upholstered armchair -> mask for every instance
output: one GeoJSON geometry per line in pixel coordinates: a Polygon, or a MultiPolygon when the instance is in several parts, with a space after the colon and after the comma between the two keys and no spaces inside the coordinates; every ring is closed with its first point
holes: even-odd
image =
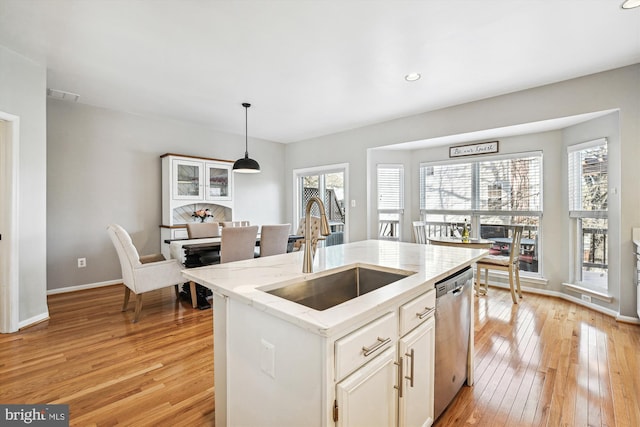
{"type": "Polygon", "coordinates": [[[175,259],[167,260],[160,254],[140,257],[128,233],[120,226],[116,224],[110,224],[107,229],[118,255],[122,272],[122,277],[125,289],[124,301],[122,311],[126,311],[132,290],[136,300],[133,324],[139,320],[142,304],[142,294],[151,291],[174,285],[178,297],[178,285],[185,281],[181,273],[182,265],[175,259]]]}

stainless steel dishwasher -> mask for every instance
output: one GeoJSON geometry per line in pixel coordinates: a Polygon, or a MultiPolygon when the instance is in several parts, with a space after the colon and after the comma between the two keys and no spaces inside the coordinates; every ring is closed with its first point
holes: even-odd
{"type": "Polygon", "coordinates": [[[434,416],[436,420],[451,402],[466,380],[467,376],[467,366],[471,320],[470,315],[470,305],[473,282],[473,270],[470,266],[436,283],[435,343],[434,416]]]}

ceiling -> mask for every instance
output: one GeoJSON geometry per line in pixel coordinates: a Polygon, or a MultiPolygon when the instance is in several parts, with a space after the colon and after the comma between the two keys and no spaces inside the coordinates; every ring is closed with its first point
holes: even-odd
{"type": "Polygon", "coordinates": [[[622,10],[622,0],[323,0],[0,0],[0,44],[47,65],[47,87],[79,94],[78,102],[157,118],[195,122],[225,132],[244,134],[244,101],[253,103],[249,111],[249,136],[285,143],[298,141],[628,65],[640,62],[640,9],[622,10]],[[405,74],[418,71],[423,77],[415,82],[404,81],[405,74]]]}

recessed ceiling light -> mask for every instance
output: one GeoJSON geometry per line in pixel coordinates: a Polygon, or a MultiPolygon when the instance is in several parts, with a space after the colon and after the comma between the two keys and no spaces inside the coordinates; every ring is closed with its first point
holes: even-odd
{"type": "Polygon", "coordinates": [[[411,82],[419,80],[421,77],[422,76],[418,73],[410,73],[405,76],[405,80],[411,82]]]}
{"type": "Polygon", "coordinates": [[[640,0],[627,0],[620,6],[624,9],[630,9],[635,8],[640,6],[640,0]]]}

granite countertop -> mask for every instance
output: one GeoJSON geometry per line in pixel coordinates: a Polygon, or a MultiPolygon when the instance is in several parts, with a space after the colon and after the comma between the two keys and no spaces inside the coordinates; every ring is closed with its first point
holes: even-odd
{"type": "Polygon", "coordinates": [[[313,273],[302,273],[303,251],[230,263],[183,270],[183,276],[205,286],[217,293],[249,305],[323,336],[327,336],[353,324],[385,312],[407,298],[419,295],[433,287],[434,283],[473,263],[486,254],[487,249],[474,249],[374,240],[368,240],[318,249],[314,261],[313,273]],[[365,265],[379,266],[389,270],[416,272],[403,279],[323,311],[318,311],[270,294],[261,289],[272,289],[323,274],[330,270],[341,270],[356,265],[365,265]]]}

